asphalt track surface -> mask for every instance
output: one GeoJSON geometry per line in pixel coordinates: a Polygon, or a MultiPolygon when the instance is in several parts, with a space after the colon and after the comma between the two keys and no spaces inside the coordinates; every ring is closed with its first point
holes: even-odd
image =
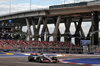
{"type": "MultiPolygon", "coordinates": [[[[60,63],[44,63],[32,62],[28,62],[28,58],[26,57],[0,57],[0,66],[89,66],[87,65],[82,65],[74,64],[60,63]]],[[[58,57],[58,59],[71,59],[84,58],[100,58],[100,56],[82,56],[78,55],[80,56],[73,55],[72,56],[64,57],[58,57]]]]}

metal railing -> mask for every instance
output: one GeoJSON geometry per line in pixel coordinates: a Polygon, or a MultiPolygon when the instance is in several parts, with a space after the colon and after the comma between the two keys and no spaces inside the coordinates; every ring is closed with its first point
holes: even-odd
{"type": "Polygon", "coordinates": [[[78,54],[82,54],[83,52],[83,48],[81,47],[72,47],[74,48],[66,47],[42,47],[32,46],[34,47],[30,46],[26,47],[22,46],[15,46],[10,49],[6,49],[6,48],[4,49],[0,49],[0,50],[5,51],[13,51],[17,52],[15,51],[22,52],[26,52],[24,51],[31,52],[40,52],[53,53],[69,53],[78,54]]]}

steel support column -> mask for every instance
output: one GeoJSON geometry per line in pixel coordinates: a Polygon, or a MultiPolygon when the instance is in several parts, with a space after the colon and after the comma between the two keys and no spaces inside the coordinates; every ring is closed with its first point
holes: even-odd
{"type": "Polygon", "coordinates": [[[43,17],[39,17],[39,18],[36,31],[35,39],[38,41],[39,36],[39,32],[42,20],[43,20],[43,17]]]}
{"type": "MultiPolygon", "coordinates": [[[[97,11],[93,11],[92,14],[92,32],[100,30],[99,29],[99,23],[98,12],[97,11]]],[[[91,38],[91,44],[94,45],[98,45],[98,32],[97,32],[93,34],[91,38]]]]}
{"type": "Polygon", "coordinates": [[[92,26],[91,26],[87,35],[87,38],[90,37],[90,34],[92,30],[92,26]]]}
{"type": "MultiPolygon", "coordinates": [[[[60,31],[58,27],[57,39],[57,41],[61,41],[60,40],[61,35],[60,37],[60,31]]],[[[53,24],[56,26],[56,23],[53,24]]]]}
{"type": "Polygon", "coordinates": [[[82,39],[83,38],[85,38],[85,35],[81,26],[80,30],[82,39]]]}
{"type": "MultiPolygon", "coordinates": [[[[48,17],[46,17],[43,23],[43,28],[41,34],[41,40],[44,41],[44,35],[47,29],[47,25],[48,17]]],[[[47,38],[46,37],[46,39],[47,39],[47,38]]]]}
{"type": "Polygon", "coordinates": [[[47,29],[46,30],[46,41],[49,41],[50,35],[49,37],[50,33],[49,30],[47,25],[46,24],[47,29]]]}
{"type": "MultiPolygon", "coordinates": [[[[57,41],[60,41],[61,36],[59,35],[61,35],[60,32],[59,28],[58,27],[57,39],[57,41]]],[[[55,21],[54,24],[56,26],[57,19],[55,17],[54,20],[55,21]]]]}
{"type": "Polygon", "coordinates": [[[34,21],[34,18],[32,18],[33,30],[34,34],[33,32],[34,36],[34,40],[37,41],[38,41],[37,34],[36,25],[34,21]]]}
{"type": "MultiPolygon", "coordinates": [[[[80,37],[85,38],[85,35],[81,26],[80,25],[79,35],[80,37]]],[[[74,25],[75,23],[75,27],[79,26],[77,25],[75,21],[74,25]]]]}
{"type": "Polygon", "coordinates": [[[29,41],[32,40],[30,36],[31,36],[31,32],[30,23],[28,19],[29,18],[26,18],[26,22],[27,26],[28,34],[29,41]]]}
{"type": "MultiPolygon", "coordinates": [[[[77,26],[76,26],[75,39],[75,44],[78,45],[80,41],[80,35],[79,31],[80,31],[83,18],[80,18],[77,26]]],[[[75,22],[74,22],[75,24],[77,23],[75,22]]]]}
{"type": "Polygon", "coordinates": [[[65,28],[65,32],[64,35],[65,33],[64,37],[64,41],[67,41],[65,42],[70,41],[71,41],[71,37],[70,30],[69,30],[71,22],[72,22],[72,18],[67,19],[69,20],[66,19],[65,26],[66,30],[65,28]]]}
{"type": "Polygon", "coordinates": [[[57,41],[57,33],[58,35],[59,25],[61,20],[61,16],[58,16],[56,24],[53,35],[54,41],[57,41]]]}

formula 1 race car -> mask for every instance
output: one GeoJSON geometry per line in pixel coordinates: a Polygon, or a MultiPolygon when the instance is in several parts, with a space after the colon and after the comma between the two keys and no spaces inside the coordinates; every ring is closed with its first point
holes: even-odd
{"type": "Polygon", "coordinates": [[[53,57],[47,56],[43,54],[42,55],[40,54],[34,54],[32,52],[30,56],[28,56],[28,61],[30,62],[34,62],[32,61],[36,62],[40,62],[40,63],[44,62],[53,63],[57,63],[58,61],[57,57],[53,57]]]}

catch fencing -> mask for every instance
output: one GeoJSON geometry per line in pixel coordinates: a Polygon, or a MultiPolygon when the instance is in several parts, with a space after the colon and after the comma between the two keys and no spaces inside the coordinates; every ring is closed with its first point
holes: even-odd
{"type": "Polygon", "coordinates": [[[30,46],[26,47],[20,46],[15,46],[17,47],[13,47],[10,49],[5,49],[7,48],[3,49],[0,49],[0,50],[5,51],[13,51],[18,52],[16,51],[21,52],[40,52],[53,53],[69,53],[78,54],[82,54],[83,52],[83,48],[81,47],[34,47],[30,46]]]}

